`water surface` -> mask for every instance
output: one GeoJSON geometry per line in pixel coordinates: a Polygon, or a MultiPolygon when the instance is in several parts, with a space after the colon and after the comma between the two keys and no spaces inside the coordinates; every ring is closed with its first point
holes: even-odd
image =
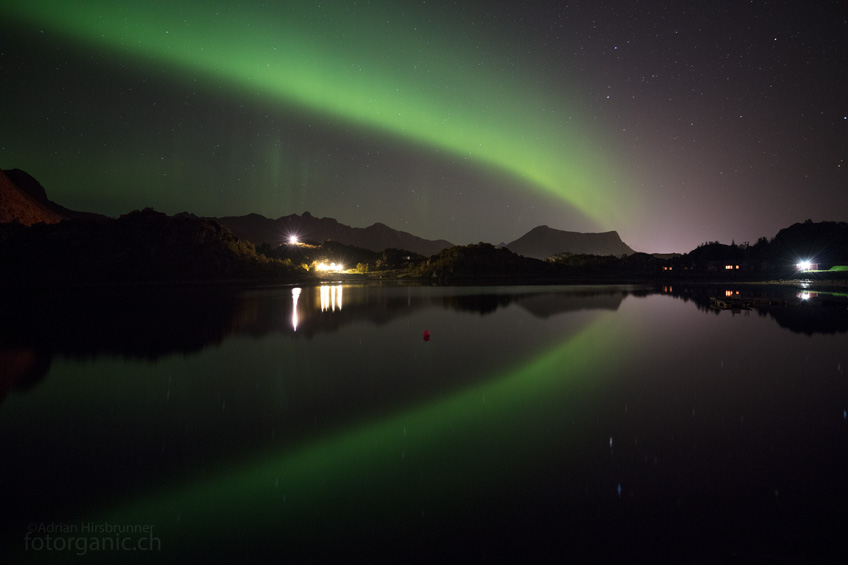
{"type": "MultiPolygon", "coordinates": [[[[741,292],[774,298],[770,306],[738,311],[712,309],[708,298],[738,291],[730,288],[360,286],[329,284],[318,287],[173,291],[95,292],[30,297],[10,304],[0,340],[0,439],[3,552],[43,561],[80,559],[69,543],[65,551],[35,547],[53,525],[56,537],[96,537],[85,524],[144,525],[156,535],[157,548],[131,553],[131,559],[178,562],[192,556],[223,562],[247,558],[286,561],[426,561],[434,558],[594,560],[642,555],[658,560],[848,557],[842,533],[848,523],[848,332],[848,311],[840,297],[745,289],[741,292]]],[[[115,561],[128,552],[86,551],[85,560],[115,561]]]]}

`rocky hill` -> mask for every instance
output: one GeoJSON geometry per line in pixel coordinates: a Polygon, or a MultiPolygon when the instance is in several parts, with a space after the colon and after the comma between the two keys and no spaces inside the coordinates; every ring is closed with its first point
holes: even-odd
{"type": "Polygon", "coordinates": [[[13,171],[6,171],[0,170],[0,223],[9,223],[14,222],[28,226],[39,223],[52,224],[63,220],[64,216],[51,208],[42,187],[40,193],[35,187],[31,187],[27,190],[18,185],[10,176],[14,176],[13,171]]]}
{"type": "Polygon", "coordinates": [[[38,223],[56,223],[64,219],[87,220],[105,220],[109,218],[100,214],[71,210],[48,199],[45,188],[33,177],[26,172],[19,169],[10,169],[4,171],[0,170],[0,223],[16,222],[25,225],[32,225],[38,223]]]}
{"type": "Polygon", "coordinates": [[[513,252],[530,258],[543,259],[562,253],[581,254],[604,256],[612,255],[616,257],[633,254],[634,250],[623,242],[617,232],[613,231],[600,233],[586,233],[565,231],[556,229],[544,225],[536,227],[520,238],[505,246],[513,252]]]}
{"type": "Polygon", "coordinates": [[[11,169],[4,172],[15,185],[28,194],[45,207],[66,219],[85,220],[105,220],[109,218],[101,214],[74,210],[69,209],[59,204],[48,199],[46,191],[39,181],[23,170],[17,169],[11,169]]]}

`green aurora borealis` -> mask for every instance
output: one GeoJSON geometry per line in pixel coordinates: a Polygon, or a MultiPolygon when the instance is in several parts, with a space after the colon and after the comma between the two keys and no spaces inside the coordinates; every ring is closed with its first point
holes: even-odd
{"type": "Polygon", "coordinates": [[[214,217],[255,212],[272,217],[307,211],[361,227],[379,221],[426,238],[447,238],[455,243],[511,241],[539,224],[575,231],[616,230],[634,249],[687,251],[705,239],[752,239],[806,218],[828,219],[844,198],[845,127],[844,70],[844,10],[767,10],[761,6],[679,9],[623,3],[621,8],[541,3],[531,11],[518,4],[243,2],[63,2],[14,0],[0,8],[3,72],[8,87],[0,127],[4,133],[1,167],[25,169],[43,182],[52,198],[65,206],[116,215],[148,205],[172,214],[185,210],[214,217]]]}
{"type": "Polygon", "coordinates": [[[568,124],[569,118],[556,115],[564,103],[522,87],[534,80],[522,69],[513,69],[509,82],[463,53],[472,51],[467,40],[444,41],[450,30],[419,29],[410,22],[392,22],[379,10],[315,7],[313,3],[291,3],[266,15],[258,11],[247,16],[228,10],[227,3],[192,5],[157,10],[127,9],[126,5],[109,2],[81,4],[71,14],[44,2],[23,4],[16,12],[39,24],[82,41],[94,49],[107,49],[118,57],[129,57],[165,67],[169,74],[200,73],[224,82],[230,90],[258,92],[275,103],[304,108],[311,112],[343,120],[351,127],[363,127],[450,154],[513,176],[516,188],[539,190],[572,205],[599,223],[613,212],[613,193],[596,187],[612,188],[603,160],[595,148],[586,145],[587,134],[568,124]],[[312,32],[315,19],[327,32],[317,35],[312,32]]]}
{"type": "Polygon", "coordinates": [[[170,544],[169,551],[197,552],[233,535],[233,525],[266,544],[271,531],[296,553],[297,539],[307,547],[328,533],[309,529],[330,512],[339,527],[337,537],[351,539],[368,529],[369,516],[376,515],[391,523],[438,523],[447,514],[465,515],[461,509],[476,500],[477,493],[507,491],[507,483],[521,476],[522,469],[548,464],[569,449],[577,451],[582,439],[574,436],[574,445],[552,448],[543,430],[560,424],[569,406],[578,411],[582,396],[604,386],[608,373],[621,364],[617,356],[609,354],[609,337],[621,331],[608,311],[587,318],[572,335],[508,365],[483,382],[414,407],[341,429],[296,448],[272,451],[211,469],[210,476],[195,474],[130,499],[129,503],[103,510],[102,516],[79,516],[80,520],[102,520],[118,523],[156,524],[156,533],[170,544]],[[424,506],[433,517],[419,516],[424,506]],[[516,452],[524,456],[516,463],[516,452]]]}

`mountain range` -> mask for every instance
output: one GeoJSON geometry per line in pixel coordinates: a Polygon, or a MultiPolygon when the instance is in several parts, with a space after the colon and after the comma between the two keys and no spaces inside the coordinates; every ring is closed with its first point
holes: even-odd
{"type": "MultiPolygon", "coordinates": [[[[236,237],[259,245],[266,243],[273,247],[288,242],[292,235],[302,241],[319,243],[329,240],[377,252],[390,248],[407,250],[424,256],[432,256],[455,245],[443,239],[429,240],[377,223],[365,228],[350,227],[332,218],[318,218],[307,212],[300,215],[294,214],[273,219],[257,214],[211,218],[230,230],[236,237]]],[[[0,223],[18,223],[28,226],[40,223],[54,224],[66,219],[106,221],[108,217],[98,214],[71,210],[49,200],[45,188],[33,177],[20,169],[0,170],[0,223]]],[[[622,241],[616,232],[594,233],[583,233],[558,230],[547,226],[539,226],[506,246],[512,252],[532,258],[542,259],[562,253],[605,255],[629,255],[635,252],[622,241]]],[[[186,212],[178,216],[198,218],[186,212]]]]}
{"type": "Polygon", "coordinates": [[[373,251],[380,252],[388,248],[402,249],[426,256],[430,256],[455,245],[445,240],[429,240],[418,237],[406,232],[393,229],[382,223],[376,223],[366,228],[358,228],[345,225],[332,218],[318,218],[305,211],[302,215],[293,214],[273,220],[258,214],[213,218],[229,229],[238,237],[246,239],[258,245],[265,243],[275,246],[288,242],[292,236],[302,241],[324,242],[331,239],[348,245],[373,251]]]}

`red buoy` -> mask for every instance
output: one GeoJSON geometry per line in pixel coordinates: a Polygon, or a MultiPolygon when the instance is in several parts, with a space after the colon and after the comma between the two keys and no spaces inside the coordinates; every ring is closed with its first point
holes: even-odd
{"type": "Polygon", "coordinates": [[[429,341],[430,337],[430,332],[427,330],[426,329],[423,333],[423,337],[424,341],[429,341]]]}

